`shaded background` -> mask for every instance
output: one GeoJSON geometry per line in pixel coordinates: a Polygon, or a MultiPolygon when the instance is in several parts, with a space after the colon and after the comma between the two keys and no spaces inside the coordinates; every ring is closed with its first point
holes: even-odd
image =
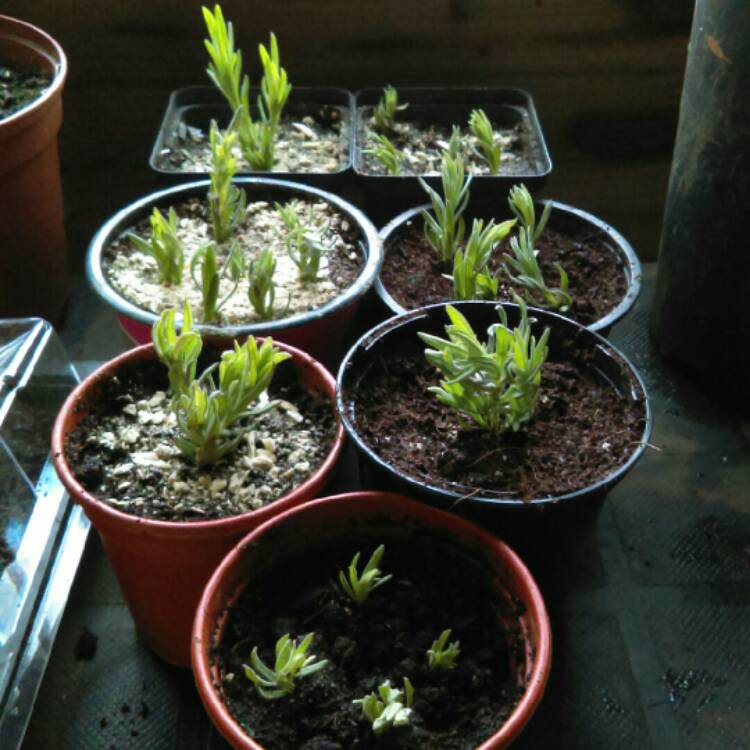
{"type": "MultiPolygon", "coordinates": [[[[555,164],[544,194],[577,205],[601,216],[628,237],[644,261],[656,257],[693,5],[692,0],[476,0],[370,0],[224,0],[224,15],[233,22],[252,82],[258,82],[256,46],[273,29],[279,38],[283,63],[293,84],[359,87],[378,85],[501,85],[525,87],[534,97],[555,164]]],[[[64,96],[65,116],[61,139],[69,249],[75,267],[80,267],[88,240],[101,222],[118,208],[158,185],[146,162],[171,89],[207,81],[200,2],[171,0],[4,0],[3,12],[37,24],[54,36],[66,50],[71,69],[64,96]]]]}

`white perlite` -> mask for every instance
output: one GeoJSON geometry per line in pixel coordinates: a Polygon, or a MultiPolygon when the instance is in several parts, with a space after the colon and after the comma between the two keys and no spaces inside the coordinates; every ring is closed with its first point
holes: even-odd
{"type": "MultiPolygon", "coordinates": [[[[286,244],[287,229],[272,205],[265,201],[257,201],[247,205],[245,222],[236,230],[234,238],[245,252],[249,263],[261,249],[270,248],[276,260],[274,279],[276,286],[275,318],[283,318],[319,307],[342,292],[349,284],[342,276],[331,277],[328,259],[335,253],[341,254],[351,261],[357,261],[360,257],[358,249],[342,237],[349,228],[347,220],[324,201],[308,202],[296,201],[297,210],[304,224],[309,222],[322,231],[328,251],[322,260],[317,282],[305,283],[300,281],[297,267],[289,256],[286,244]]],[[[198,322],[202,321],[202,295],[190,275],[190,261],[194,253],[210,242],[210,227],[206,220],[207,210],[204,202],[195,199],[174,207],[179,218],[177,233],[185,248],[186,258],[181,285],[167,286],[160,281],[156,260],[136,249],[124,235],[105,252],[104,267],[109,282],[121,295],[140,308],[158,314],[166,309],[182,306],[184,299],[190,303],[198,322]]],[[[233,325],[251,323],[259,320],[248,299],[248,282],[243,278],[229,300],[220,310],[218,324],[233,325]]],[[[151,232],[149,222],[144,219],[134,231],[148,240],[151,232]]],[[[229,249],[230,243],[217,246],[218,265],[220,269],[229,249]]],[[[233,284],[226,278],[220,282],[220,300],[230,291],[233,284]]]]}

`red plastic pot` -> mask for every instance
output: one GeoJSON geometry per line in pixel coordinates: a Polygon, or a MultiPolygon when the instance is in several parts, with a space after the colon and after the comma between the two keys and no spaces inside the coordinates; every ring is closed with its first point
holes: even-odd
{"type": "Polygon", "coordinates": [[[55,321],[61,313],[68,294],[67,264],[57,136],[62,122],[62,92],[67,72],[67,62],[63,50],[53,38],[34,26],[0,14],[0,60],[18,67],[48,73],[53,80],[41,96],[27,106],[0,121],[0,299],[0,317],[41,316],[55,321]]]}
{"type": "Polygon", "coordinates": [[[551,665],[551,630],[541,593],[525,565],[507,545],[478,526],[454,515],[395,494],[379,492],[355,492],[321,499],[278,515],[252,532],[234,548],[211,577],[197,609],[192,642],[192,664],[199,693],[210,718],[221,734],[235,750],[265,750],[262,746],[248,736],[230,714],[222,701],[219,676],[212,658],[214,647],[221,639],[228,609],[246,586],[252,586],[254,578],[271,574],[274,562],[285,549],[297,548],[305,539],[339,536],[355,525],[383,526],[385,534],[389,528],[418,527],[439,533],[443,542],[449,534],[451,542],[483,558],[496,585],[499,602],[504,613],[504,625],[518,631],[525,644],[523,658],[513,665],[523,694],[509,718],[495,733],[479,746],[478,750],[495,750],[508,747],[528,722],[542,698],[551,665]]]}
{"type": "MultiPolygon", "coordinates": [[[[332,472],[343,446],[343,428],[339,422],[333,446],[321,466],[303,483],[286,495],[257,510],[224,519],[190,522],[166,522],[137,517],[114,509],[85,490],[71,471],[65,456],[65,439],[89,412],[102,383],[112,378],[124,364],[155,357],[153,345],[147,345],[126,352],[107,363],[83,381],[65,402],[55,422],[52,435],[52,457],[58,475],[73,499],[82,506],[101,538],[141,637],[162,659],[176,666],[187,667],[190,663],[190,634],[196,606],[207,580],[226,553],[248,532],[274,516],[301,504],[318,494],[332,472]]],[[[313,392],[323,393],[330,399],[333,410],[335,383],[329,372],[310,356],[294,348],[277,343],[278,347],[290,353],[301,380],[313,392]]]]}

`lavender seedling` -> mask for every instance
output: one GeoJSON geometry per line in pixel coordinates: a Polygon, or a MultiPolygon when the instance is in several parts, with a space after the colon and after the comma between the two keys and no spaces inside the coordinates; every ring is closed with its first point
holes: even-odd
{"type": "Polygon", "coordinates": [[[397,112],[405,110],[409,105],[405,104],[398,105],[398,95],[397,90],[391,85],[384,87],[383,94],[374,110],[373,117],[375,128],[382,133],[388,133],[393,131],[395,126],[395,120],[397,112]]]}
{"type": "Polygon", "coordinates": [[[203,322],[208,323],[214,322],[218,317],[218,313],[235,291],[245,272],[245,260],[239,245],[233,243],[229,254],[219,272],[216,255],[216,247],[212,242],[194,253],[190,267],[192,280],[202,293],[203,311],[203,322]],[[230,291],[219,301],[220,281],[227,275],[232,283],[230,291]],[[200,278],[195,274],[200,266],[200,278]]]}
{"type": "Polygon", "coordinates": [[[246,205],[246,196],[244,191],[231,182],[237,170],[237,163],[232,153],[236,138],[236,134],[230,130],[223,134],[212,120],[210,132],[211,160],[210,187],[208,199],[213,238],[218,243],[226,242],[244,218],[246,205]]]}
{"type": "Polygon", "coordinates": [[[466,428],[473,426],[487,430],[497,435],[509,430],[516,431],[533,417],[539,394],[542,366],[546,360],[548,352],[549,327],[545,330],[538,341],[532,334],[526,306],[521,298],[514,294],[514,299],[519,306],[521,319],[517,327],[511,330],[507,324],[507,315],[500,305],[497,309],[501,321],[489,327],[487,342],[481,342],[464,316],[451,305],[446,306],[450,322],[446,329],[447,339],[420,332],[419,336],[429,348],[424,351],[428,362],[438,369],[443,377],[439,386],[430,387],[429,391],[435,394],[439,401],[457,412],[461,427],[466,428]]]}
{"type": "Polygon", "coordinates": [[[425,235],[429,243],[438,253],[444,263],[451,262],[462,241],[465,230],[465,223],[461,215],[468,204],[471,175],[466,176],[463,160],[451,158],[448,154],[443,154],[441,172],[443,198],[420,177],[420,183],[430,199],[433,214],[423,210],[424,227],[425,235]]]}
{"type": "Polygon", "coordinates": [[[220,5],[215,4],[213,15],[207,7],[202,7],[202,13],[210,38],[203,41],[210,58],[207,70],[208,75],[227,100],[233,112],[237,111],[247,99],[249,91],[249,80],[247,76],[242,74],[242,56],[240,50],[235,50],[233,26],[231,22],[225,22],[220,5]]]}
{"type": "Polygon", "coordinates": [[[559,287],[551,287],[547,286],[538,263],[535,243],[544,231],[550,214],[551,204],[547,202],[538,225],[536,222],[534,202],[524,185],[511,188],[509,200],[510,207],[522,224],[517,237],[512,238],[510,243],[512,254],[505,254],[504,269],[510,280],[524,289],[524,296],[529,303],[565,312],[571,307],[572,299],[568,292],[568,276],[560,263],[555,263],[555,267],[558,272],[560,281],[559,287]]]}
{"type": "Polygon", "coordinates": [[[472,110],[469,121],[469,127],[472,134],[477,140],[478,144],[478,152],[475,148],[475,153],[486,162],[489,168],[490,174],[497,175],[499,171],[501,156],[501,147],[498,139],[495,134],[491,123],[485,112],[481,110],[472,110]]]}
{"type": "Polygon", "coordinates": [[[251,305],[262,321],[272,318],[274,312],[275,292],[276,287],[273,277],[276,266],[276,261],[272,251],[267,248],[260,252],[256,258],[250,263],[248,270],[248,298],[251,305]]]}
{"type": "Polygon", "coordinates": [[[280,637],[275,646],[275,661],[273,669],[266,665],[258,655],[257,647],[253,648],[250,658],[251,666],[244,665],[245,676],[254,684],[259,695],[267,700],[273,700],[290,695],[294,691],[296,680],[318,672],[327,665],[327,660],[318,660],[314,655],[306,655],[314,635],[310,632],[299,645],[287,634],[280,637]]]}
{"type": "Polygon", "coordinates": [[[319,230],[314,224],[311,205],[309,211],[307,223],[303,223],[299,216],[297,201],[292,201],[284,205],[275,203],[275,209],[287,228],[288,232],[286,240],[288,254],[297,267],[300,280],[305,283],[318,281],[321,260],[328,250],[324,240],[324,231],[319,230]]]}
{"type": "Polygon", "coordinates": [[[454,669],[457,665],[457,660],[460,654],[460,641],[455,641],[448,643],[452,630],[446,628],[435,641],[433,641],[431,648],[426,652],[429,669],[443,669],[447,670],[454,669]]]}
{"type": "Polygon", "coordinates": [[[456,160],[462,157],[462,138],[460,126],[452,125],[451,135],[446,147],[445,152],[451,159],[456,160]]]}
{"type": "Polygon", "coordinates": [[[397,148],[387,136],[378,134],[372,136],[375,145],[363,152],[374,157],[383,167],[387,174],[395,176],[400,175],[402,170],[402,165],[405,159],[404,153],[397,148]]]}
{"type": "Polygon", "coordinates": [[[131,232],[126,235],[139,251],[151,257],[156,261],[161,282],[168,285],[176,285],[181,283],[185,259],[182,243],[177,235],[177,214],[170,206],[166,220],[158,208],[154,208],[150,218],[151,236],[148,241],[131,232]]]}
{"type": "Polygon", "coordinates": [[[371,724],[374,734],[379,735],[390,729],[410,725],[414,696],[414,689],[409,679],[404,677],[404,690],[392,688],[389,680],[384,681],[375,692],[370,693],[363,698],[354,700],[353,703],[361,705],[364,718],[371,724]]]}
{"type": "Polygon", "coordinates": [[[383,576],[378,566],[384,552],[384,545],[380,545],[372,554],[361,575],[358,572],[357,567],[359,562],[360,552],[355,554],[348,568],[347,574],[339,570],[339,581],[342,588],[352,601],[359,605],[363,604],[374,590],[391,579],[392,575],[383,576]]]}
{"type": "Polygon", "coordinates": [[[485,299],[493,300],[497,298],[499,281],[489,268],[492,254],[498,243],[506,237],[515,224],[515,220],[509,220],[497,225],[492,220],[485,228],[483,220],[475,219],[472,225],[472,229],[464,249],[455,253],[452,281],[454,298],[458,300],[485,299]]]}
{"type": "Polygon", "coordinates": [[[152,338],[157,355],[167,368],[171,393],[176,396],[187,392],[195,379],[197,363],[202,349],[202,340],[200,334],[192,328],[193,317],[190,305],[186,301],[183,306],[181,332],[177,334],[176,318],[177,308],[164,311],[152,328],[152,338]]]}

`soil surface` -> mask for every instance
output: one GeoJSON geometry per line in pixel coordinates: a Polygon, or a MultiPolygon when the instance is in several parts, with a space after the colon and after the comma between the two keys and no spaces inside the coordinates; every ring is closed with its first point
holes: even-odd
{"type": "Polygon", "coordinates": [[[439,373],[427,363],[415,341],[415,355],[395,355],[386,362],[378,359],[356,385],[356,394],[345,394],[348,401],[356,399],[355,426],[364,441],[377,455],[407,475],[449,491],[528,500],[576,491],[603,479],[628,459],[642,438],[645,416],[644,404],[624,398],[588,365],[585,351],[565,362],[548,360],[543,367],[539,401],[534,417],[516,433],[509,432],[499,438],[478,429],[461,429],[456,414],[426,390],[440,381],[439,373]]]}
{"type": "MultiPolygon", "coordinates": [[[[610,246],[604,233],[581,227],[559,231],[549,225],[536,244],[539,265],[546,283],[551,287],[559,287],[559,274],[554,265],[558,261],[568,274],[569,293],[573,299],[572,308],[564,314],[585,325],[590,325],[606,315],[619,304],[627,292],[627,279],[617,256],[610,246]]],[[[407,310],[452,299],[453,295],[452,281],[444,277],[453,273],[452,263],[444,264],[438,254],[424,238],[423,219],[417,218],[406,223],[389,238],[384,249],[385,255],[381,273],[382,283],[394,299],[407,310]]],[[[512,300],[511,289],[522,294],[522,287],[508,283],[504,273],[500,278],[499,300],[506,301],[512,300]]],[[[491,266],[497,273],[505,253],[510,254],[510,236],[496,248],[491,266]]],[[[467,220],[467,233],[471,225],[467,220]]]]}
{"type": "MultiPolygon", "coordinates": [[[[392,131],[384,133],[375,128],[372,117],[373,107],[366,107],[360,112],[359,131],[364,145],[360,145],[364,172],[377,175],[384,175],[388,172],[372,153],[366,153],[376,145],[375,135],[386,135],[396,148],[403,153],[404,159],[401,168],[401,175],[407,176],[440,174],[443,153],[447,150],[451,134],[451,127],[443,125],[408,119],[408,111],[399,114],[392,131]]],[[[499,175],[523,175],[539,172],[538,157],[534,152],[530,143],[531,135],[528,127],[523,121],[511,127],[502,128],[495,126],[495,136],[501,147],[501,156],[499,175]]],[[[477,154],[477,141],[465,123],[455,123],[461,126],[461,152],[468,172],[479,175],[490,175],[489,165],[477,154]]]]}
{"type": "MultiPolygon", "coordinates": [[[[283,115],[277,135],[274,164],[271,172],[332,173],[346,168],[349,156],[348,108],[312,105],[318,107],[314,116],[293,117],[287,114],[283,115]]],[[[169,145],[163,149],[159,156],[158,164],[159,168],[185,172],[210,172],[211,157],[208,131],[188,125],[181,121],[168,140],[169,145]]],[[[257,172],[243,159],[241,151],[237,146],[235,153],[240,173],[257,172]]]]}
{"type": "Polygon", "coordinates": [[[501,725],[518,701],[521,692],[512,677],[511,663],[523,648],[517,633],[504,632],[494,605],[498,600],[476,560],[460,557],[443,544],[420,533],[404,533],[403,538],[387,539],[357,530],[346,541],[310,549],[273,569],[275,573],[244,591],[231,611],[217,655],[227,707],[243,729],[271,750],[353,750],[363,748],[419,748],[423,750],[469,750],[475,748],[501,725]],[[292,695],[269,702],[261,698],[243,672],[255,645],[266,664],[273,664],[274,642],[286,632],[299,640],[310,631],[316,633],[309,653],[329,662],[320,672],[299,680],[292,695]],[[403,688],[403,677],[408,677],[415,688],[411,725],[390,730],[377,738],[354,700],[365,696],[388,678],[393,687],[403,688]],[[355,605],[338,585],[338,571],[347,567],[356,551],[361,551],[360,571],[377,545],[386,544],[379,568],[394,577],[373,592],[363,605],[355,605]],[[454,670],[430,670],[425,653],[445,628],[452,628],[451,641],[459,640],[461,652],[454,670]]]}
{"type": "MultiPolygon", "coordinates": [[[[294,203],[302,222],[318,230],[327,249],[322,259],[317,281],[301,282],[297,267],[289,256],[286,240],[288,231],[271,202],[256,201],[247,205],[246,218],[235,231],[234,238],[245,252],[248,265],[262,249],[270,248],[276,260],[274,278],[276,297],[273,319],[280,319],[317,308],[349,289],[363,267],[364,259],[357,245],[358,233],[347,218],[323,201],[310,202],[299,200],[294,203]]],[[[103,260],[105,274],[112,287],[138,307],[157,314],[172,307],[181,307],[185,299],[189,300],[198,322],[203,322],[202,293],[190,275],[190,263],[192,256],[212,239],[207,205],[205,201],[194,199],[174,207],[178,217],[178,236],[183,244],[186,258],[180,285],[166,285],[160,281],[156,260],[137,249],[125,233],[104,251],[103,260]]],[[[219,312],[217,324],[238,325],[259,321],[259,317],[248,300],[248,283],[245,277],[219,312]]],[[[132,231],[149,242],[152,234],[148,217],[144,217],[132,231]]],[[[217,263],[220,270],[231,247],[231,241],[217,246],[217,263]]],[[[234,284],[226,276],[220,283],[219,300],[230,293],[234,284]]]]}
{"type": "Polygon", "coordinates": [[[17,70],[6,65],[0,60],[0,120],[5,119],[26,106],[39,97],[50,84],[51,80],[50,76],[42,73],[17,70]]]}
{"type": "Polygon", "coordinates": [[[106,383],[97,396],[96,409],[79,424],[66,441],[66,458],[75,476],[89,492],[118,510],[153,519],[186,521],[228,517],[259,508],[286,494],[304,481],[316,470],[330,450],[335,434],[335,419],[330,402],[322,397],[312,397],[297,381],[293,365],[287,361],[278,366],[268,395],[279,403],[260,416],[240,420],[236,428],[247,433],[236,449],[213,465],[198,467],[181,453],[175,444],[176,425],[166,395],[167,384],[166,369],[159,361],[131,364],[106,383]]]}

